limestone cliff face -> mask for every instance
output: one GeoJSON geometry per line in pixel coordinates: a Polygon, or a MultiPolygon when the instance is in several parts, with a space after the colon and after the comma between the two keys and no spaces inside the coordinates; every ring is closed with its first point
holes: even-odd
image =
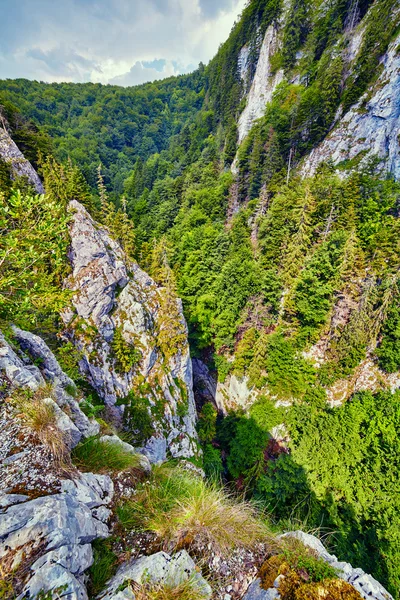
{"type": "Polygon", "coordinates": [[[0,158],[5,162],[10,165],[11,175],[12,178],[19,177],[26,177],[29,183],[34,186],[35,189],[38,194],[44,194],[44,189],[41,180],[31,164],[23,155],[15,143],[4,128],[0,127],[0,158]]]}
{"type": "MultiPolygon", "coordinates": [[[[278,31],[275,25],[270,25],[266,31],[260,52],[254,77],[247,98],[246,106],[240,116],[238,123],[238,142],[240,144],[249,132],[254,122],[263,116],[265,112],[266,104],[271,101],[273,93],[279,83],[281,83],[284,77],[284,73],[281,69],[274,73],[272,73],[270,60],[277,50],[279,45],[278,36],[278,31]]],[[[246,80],[248,74],[246,70],[249,51],[246,45],[240,52],[238,62],[239,69],[242,80],[246,80]]]]}
{"type": "Polygon", "coordinates": [[[398,136],[400,124],[400,55],[398,51],[400,35],[392,43],[382,60],[383,70],[375,85],[341,118],[331,132],[321,144],[313,150],[304,162],[301,171],[303,175],[313,175],[320,162],[330,160],[336,165],[345,161],[355,161],[359,164],[366,163],[369,159],[377,157],[381,171],[391,173],[396,179],[400,178],[400,145],[398,136]]]}
{"type": "Polygon", "coordinates": [[[83,206],[74,200],[70,204],[71,217],[70,230],[71,244],[69,256],[73,272],[65,285],[76,291],[72,301],[72,307],[63,316],[68,335],[83,355],[80,365],[82,371],[98,393],[115,414],[121,413],[121,409],[115,408],[117,402],[123,405],[129,404],[127,396],[144,399],[152,416],[154,427],[154,434],[145,446],[150,458],[156,462],[165,458],[167,447],[173,457],[191,457],[197,453],[196,416],[192,380],[192,367],[187,339],[187,327],[184,319],[180,300],[176,298],[178,322],[173,323],[174,337],[167,346],[160,342],[160,332],[164,340],[168,338],[169,316],[163,307],[167,292],[162,288],[158,288],[154,281],[134,263],[128,260],[122,249],[110,236],[107,230],[95,223],[83,206]],[[127,354],[127,361],[121,366],[116,344],[127,354]],[[176,333],[180,340],[176,344],[176,333]]]}

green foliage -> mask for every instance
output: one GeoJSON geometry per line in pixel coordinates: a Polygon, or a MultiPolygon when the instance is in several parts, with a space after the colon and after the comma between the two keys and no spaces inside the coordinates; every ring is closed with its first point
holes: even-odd
{"type": "Polygon", "coordinates": [[[77,381],[80,379],[81,375],[79,369],[79,361],[83,358],[83,354],[78,350],[72,342],[66,342],[58,347],[56,353],[57,359],[60,365],[63,370],[72,380],[77,381]]]}
{"type": "Polygon", "coordinates": [[[390,373],[400,370],[400,306],[398,297],[397,296],[388,310],[387,317],[382,328],[382,338],[376,352],[379,360],[379,364],[381,368],[390,373]]]}
{"type": "Polygon", "coordinates": [[[129,433],[130,442],[139,445],[144,443],[151,437],[154,432],[153,419],[151,415],[149,401],[144,398],[138,397],[131,391],[127,397],[122,399],[118,403],[125,406],[124,411],[124,423],[126,428],[129,433]]]}
{"type": "Polygon", "coordinates": [[[123,334],[122,326],[120,326],[115,328],[114,335],[111,346],[115,357],[115,367],[118,372],[123,373],[128,373],[141,360],[142,356],[141,350],[135,345],[133,343],[127,342],[123,334]]]}
{"type": "Polygon", "coordinates": [[[88,571],[89,578],[88,589],[90,597],[96,597],[104,588],[107,581],[115,574],[118,564],[117,556],[112,549],[112,539],[102,540],[104,539],[97,539],[92,543],[93,553],[93,563],[88,571]]]}
{"type": "Polygon", "coordinates": [[[200,413],[197,425],[197,429],[200,441],[207,444],[211,443],[215,437],[216,433],[216,427],[217,411],[212,403],[206,403],[203,407],[200,413]]]}
{"type": "Polygon", "coordinates": [[[0,282],[0,318],[6,320],[11,318],[20,325],[27,326],[37,323],[46,316],[58,312],[66,303],[69,292],[62,289],[62,282],[67,273],[67,258],[68,236],[67,225],[69,217],[66,213],[65,206],[49,196],[24,196],[18,191],[13,191],[7,199],[0,192],[0,229],[1,233],[0,254],[1,277],[0,282]]]}
{"type": "Polygon", "coordinates": [[[139,468],[140,462],[140,455],[136,455],[125,451],[119,444],[108,442],[102,442],[98,437],[94,436],[86,439],[78,444],[72,451],[71,456],[74,463],[81,471],[88,472],[107,473],[139,468]]]}
{"type": "Polygon", "coordinates": [[[222,477],[223,471],[223,464],[220,450],[208,442],[203,448],[203,466],[205,474],[208,479],[216,481],[220,481],[222,477]]]}
{"type": "Polygon", "coordinates": [[[235,434],[229,445],[230,451],[227,462],[229,473],[235,478],[242,476],[249,477],[249,473],[252,473],[252,469],[261,461],[263,464],[263,454],[269,438],[268,433],[261,429],[253,418],[242,417],[236,422],[235,434]]]}

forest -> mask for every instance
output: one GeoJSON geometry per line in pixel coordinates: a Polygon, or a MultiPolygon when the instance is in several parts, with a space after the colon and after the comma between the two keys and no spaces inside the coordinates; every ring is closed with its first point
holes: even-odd
{"type": "MultiPolygon", "coordinates": [[[[283,8],[280,0],[252,0],[213,60],[191,74],[130,88],[97,84],[48,84],[20,79],[0,81],[1,113],[17,145],[41,175],[47,194],[39,198],[25,181],[12,180],[6,162],[0,162],[0,265],[0,325],[5,331],[11,322],[45,336],[62,359],[63,349],[57,336],[60,310],[68,304],[68,291],[61,286],[67,272],[67,202],[74,198],[83,203],[161,287],[167,283],[182,300],[192,356],[202,360],[221,384],[230,376],[245,377],[258,397],[249,409],[233,411],[224,417],[208,402],[200,410],[198,427],[207,478],[223,482],[261,504],[278,526],[300,522],[305,529],[319,528],[337,555],[365,569],[386,585],[397,600],[400,587],[400,498],[398,480],[400,469],[400,392],[391,393],[387,377],[400,371],[400,182],[377,171],[375,161],[321,165],[314,176],[300,176],[301,160],[328,134],[339,108],[344,114],[365,92],[380,72],[380,59],[400,29],[391,0],[360,0],[358,18],[366,18],[364,37],[354,68],[343,84],[343,50],[352,2],[332,0],[322,16],[315,0],[291,1],[273,68],[286,74],[262,116],[237,148],[237,120],[245,104],[245,90],[237,72],[237,54],[245,43],[250,46],[249,73],[254,75],[261,41],[268,26],[280,18],[283,8]],[[359,391],[337,407],[328,402],[328,391],[338,382],[351,379],[361,363],[369,360],[379,369],[382,385],[378,391],[359,391]],[[270,430],[283,423],[289,440],[286,446],[274,442],[270,430]],[[236,155],[238,176],[229,169],[236,155]],[[14,261],[7,260],[10,247],[14,249],[14,261]],[[315,362],[313,352],[321,352],[321,362],[315,362]]],[[[64,352],[64,363],[76,373],[76,356],[64,352]]],[[[121,364],[132,359],[121,348],[121,364]]]]}

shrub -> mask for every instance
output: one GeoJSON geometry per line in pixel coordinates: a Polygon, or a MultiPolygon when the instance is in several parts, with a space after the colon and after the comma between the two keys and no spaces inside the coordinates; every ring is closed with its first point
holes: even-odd
{"type": "Polygon", "coordinates": [[[218,448],[213,447],[212,444],[206,444],[203,450],[203,467],[207,478],[216,481],[220,480],[223,472],[223,465],[222,461],[221,452],[218,448]]]}
{"type": "Polygon", "coordinates": [[[164,550],[170,551],[184,547],[189,548],[195,546],[200,551],[210,545],[217,551],[226,553],[237,547],[252,547],[256,542],[268,538],[268,528],[257,516],[254,507],[249,503],[235,499],[215,484],[210,484],[182,469],[172,469],[169,465],[153,468],[153,475],[149,481],[140,485],[134,498],[116,510],[122,525],[129,529],[155,532],[164,550]]]}
{"type": "Polygon", "coordinates": [[[113,471],[116,472],[131,469],[139,468],[140,462],[140,456],[126,452],[120,445],[109,442],[103,442],[96,435],[85,440],[76,446],[72,452],[72,459],[75,465],[82,471],[100,473],[113,471]]]}
{"type": "Polygon", "coordinates": [[[149,402],[146,398],[136,397],[132,391],[126,398],[120,400],[118,403],[125,405],[124,416],[124,422],[130,433],[130,439],[133,444],[142,444],[154,434],[153,420],[150,411],[149,402]]]}
{"type": "Polygon", "coordinates": [[[210,443],[215,438],[216,432],[216,427],[217,411],[212,403],[206,403],[203,407],[200,414],[197,426],[198,433],[200,441],[206,443],[210,443]]]}

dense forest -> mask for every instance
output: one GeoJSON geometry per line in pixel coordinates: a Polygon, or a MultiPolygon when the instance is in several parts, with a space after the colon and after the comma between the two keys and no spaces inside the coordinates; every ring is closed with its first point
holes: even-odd
{"type": "MultiPolygon", "coordinates": [[[[320,528],[337,554],[371,572],[399,599],[400,579],[400,515],[399,472],[400,392],[391,393],[387,378],[400,371],[400,182],[376,169],[375,161],[321,165],[314,176],[301,176],[301,160],[329,133],[337,117],[359,100],[381,72],[381,58],[399,31],[399,14],[391,0],[359,0],[356,13],[352,0],[332,0],[322,12],[316,0],[291,1],[286,10],[280,0],[252,0],[213,60],[192,74],[131,88],[94,84],[49,84],[24,80],[0,80],[1,113],[16,143],[42,176],[47,194],[40,200],[23,181],[12,181],[6,163],[0,163],[1,278],[0,283],[0,319],[5,328],[11,321],[46,335],[62,357],[63,348],[56,336],[59,310],[68,303],[68,292],[62,288],[68,243],[66,204],[72,197],[82,202],[110,231],[126,250],[160,285],[169,284],[184,303],[192,355],[204,361],[222,384],[232,375],[246,380],[258,399],[246,410],[233,411],[223,418],[210,403],[201,407],[198,429],[204,452],[204,469],[209,479],[221,479],[263,505],[277,524],[300,522],[307,529],[320,528]],[[256,66],[265,30],[278,22],[282,42],[270,66],[285,73],[261,119],[257,120],[241,145],[237,147],[237,125],[256,66]],[[357,392],[337,407],[328,402],[327,392],[338,382],[351,379],[362,362],[369,361],[380,371],[381,389],[357,392]],[[345,58],[353,18],[364,23],[362,43],[350,70],[345,58]],[[238,74],[237,57],[244,44],[249,47],[248,76],[244,82],[238,74]],[[284,423],[287,445],[274,442],[271,430],[284,423]],[[9,247],[16,249],[16,261],[6,261],[9,247]],[[229,168],[236,159],[237,175],[229,168]]],[[[74,356],[64,351],[64,359],[74,369],[74,356]]]]}

